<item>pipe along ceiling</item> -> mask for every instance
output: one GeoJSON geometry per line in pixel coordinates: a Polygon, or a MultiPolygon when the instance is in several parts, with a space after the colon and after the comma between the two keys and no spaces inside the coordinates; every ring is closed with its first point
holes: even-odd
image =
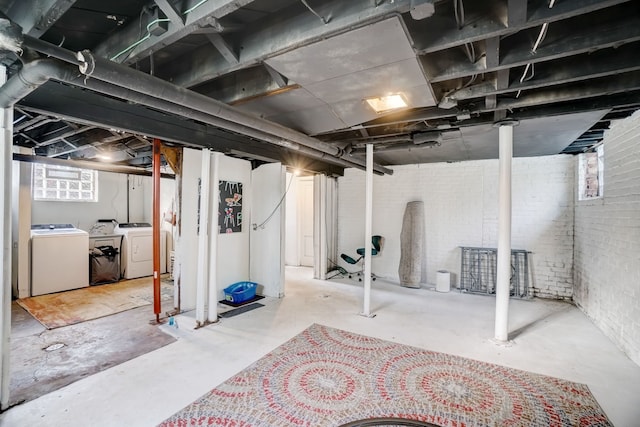
{"type": "MultiPolygon", "coordinates": [[[[158,78],[119,64],[95,56],[89,50],[76,53],[28,36],[24,36],[21,47],[29,54],[22,57],[34,57],[33,51],[53,57],[46,59],[37,59],[25,62],[20,72],[9,79],[0,89],[0,107],[10,107],[48,81],[53,80],[89,89],[93,91],[199,121],[269,143],[297,153],[343,167],[366,168],[366,162],[352,157],[342,149],[276,123],[262,119],[196,92],[175,85],[158,78]]],[[[374,163],[374,172],[378,174],[392,174],[393,170],[374,163]]]]}

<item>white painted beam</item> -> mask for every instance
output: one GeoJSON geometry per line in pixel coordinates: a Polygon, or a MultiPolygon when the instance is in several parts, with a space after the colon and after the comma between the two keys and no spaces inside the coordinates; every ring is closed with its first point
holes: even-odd
{"type": "MultiPolygon", "coordinates": [[[[10,341],[11,319],[12,275],[12,247],[11,242],[12,216],[12,146],[13,140],[12,135],[13,107],[0,110],[0,166],[0,188],[3,192],[0,202],[1,221],[0,236],[0,258],[2,262],[2,273],[0,297],[0,409],[4,410],[8,408],[9,400],[10,368],[10,341]]],[[[6,80],[6,67],[0,66],[0,84],[4,84],[6,80]]]]}
{"type": "Polygon", "coordinates": [[[210,190],[211,195],[210,200],[210,211],[208,223],[210,224],[210,228],[208,268],[209,272],[208,289],[208,312],[207,317],[209,322],[217,322],[218,318],[217,300],[218,292],[218,267],[217,263],[218,253],[218,240],[219,234],[217,230],[218,222],[218,214],[217,209],[219,197],[219,160],[222,155],[220,152],[213,152],[210,157],[212,162],[210,166],[211,177],[210,181],[212,184],[210,190]]]}
{"type": "Polygon", "coordinates": [[[207,306],[209,297],[208,293],[209,271],[209,259],[208,255],[209,237],[208,229],[209,217],[209,207],[210,175],[211,153],[209,149],[203,149],[202,152],[200,188],[200,196],[198,226],[197,286],[196,293],[196,321],[198,325],[203,325],[207,323],[207,306]]]}
{"type": "Polygon", "coordinates": [[[494,339],[499,343],[508,343],[508,317],[510,290],[511,264],[511,216],[512,210],[511,189],[511,169],[513,146],[513,124],[499,125],[499,200],[498,223],[497,270],[496,297],[495,332],[494,339]]]}
{"type": "Polygon", "coordinates": [[[363,278],[364,288],[363,315],[367,317],[371,317],[370,303],[371,297],[371,263],[372,257],[371,253],[372,245],[372,216],[373,170],[373,144],[367,144],[366,149],[366,171],[365,200],[365,237],[364,248],[365,252],[364,259],[364,267],[363,278]]]}

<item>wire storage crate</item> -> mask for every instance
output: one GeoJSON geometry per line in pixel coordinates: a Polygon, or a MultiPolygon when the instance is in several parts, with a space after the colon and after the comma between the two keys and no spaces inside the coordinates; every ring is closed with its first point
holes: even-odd
{"type": "MultiPolygon", "coordinates": [[[[465,247],[461,247],[461,261],[460,290],[472,293],[494,295],[496,291],[497,271],[497,249],[493,248],[465,247]]],[[[511,297],[520,298],[529,298],[529,276],[528,251],[524,250],[511,250],[511,266],[510,293],[511,297]]]]}

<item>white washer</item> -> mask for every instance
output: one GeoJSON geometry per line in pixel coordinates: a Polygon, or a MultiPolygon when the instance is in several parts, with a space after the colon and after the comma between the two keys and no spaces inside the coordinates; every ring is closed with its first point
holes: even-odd
{"type": "Polygon", "coordinates": [[[88,254],[89,240],[88,233],[82,230],[74,228],[71,224],[43,224],[32,226],[31,235],[31,296],[35,296],[85,287],[89,286],[89,271],[88,254]]]}
{"type": "MultiPolygon", "coordinates": [[[[114,233],[123,235],[121,255],[121,266],[123,278],[128,279],[149,276],[153,275],[153,230],[151,225],[147,223],[123,223],[117,225],[114,230],[114,233]]],[[[160,273],[166,273],[166,233],[162,230],[160,234],[161,239],[160,246],[160,273]]]]}

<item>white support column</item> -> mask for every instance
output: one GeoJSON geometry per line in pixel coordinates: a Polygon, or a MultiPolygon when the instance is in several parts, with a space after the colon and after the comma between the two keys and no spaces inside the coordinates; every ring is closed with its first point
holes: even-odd
{"type": "Polygon", "coordinates": [[[210,207],[209,221],[210,225],[208,276],[209,274],[208,287],[208,321],[213,323],[218,321],[218,311],[217,306],[218,302],[218,282],[217,278],[218,268],[217,264],[218,242],[219,233],[218,232],[218,220],[219,182],[219,159],[222,154],[218,152],[212,152],[212,159],[211,170],[210,207]]]}
{"type": "MultiPolygon", "coordinates": [[[[0,201],[1,222],[0,233],[0,258],[2,262],[2,273],[0,297],[0,409],[4,410],[8,408],[9,401],[10,367],[10,345],[12,281],[12,248],[11,244],[12,214],[11,204],[12,198],[12,138],[13,106],[5,109],[0,109],[0,188],[3,192],[0,201]]],[[[0,86],[6,82],[6,69],[0,65],[0,86]]]]}
{"type": "Polygon", "coordinates": [[[318,174],[314,176],[313,184],[314,198],[314,277],[325,281],[327,274],[327,236],[326,232],[327,218],[327,179],[326,175],[318,174]]]}
{"type": "Polygon", "coordinates": [[[209,200],[211,151],[203,148],[202,152],[199,206],[198,229],[198,248],[196,290],[196,321],[199,327],[207,324],[207,308],[208,300],[209,264],[208,250],[209,238],[208,226],[209,222],[209,200]]]}
{"type": "Polygon", "coordinates": [[[364,270],[363,275],[364,291],[363,316],[372,317],[370,311],[371,287],[371,268],[372,230],[372,222],[373,170],[373,144],[367,144],[366,149],[366,175],[365,198],[365,241],[363,246],[365,251],[364,260],[364,270]]]}
{"type": "Polygon", "coordinates": [[[511,169],[513,146],[513,126],[517,123],[512,121],[498,122],[499,129],[499,201],[498,224],[497,268],[496,301],[495,330],[494,340],[500,344],[508,343],[508,316],[510,292],[511,260],[511,212],[512,208],[511,193],[511,169]]]}

